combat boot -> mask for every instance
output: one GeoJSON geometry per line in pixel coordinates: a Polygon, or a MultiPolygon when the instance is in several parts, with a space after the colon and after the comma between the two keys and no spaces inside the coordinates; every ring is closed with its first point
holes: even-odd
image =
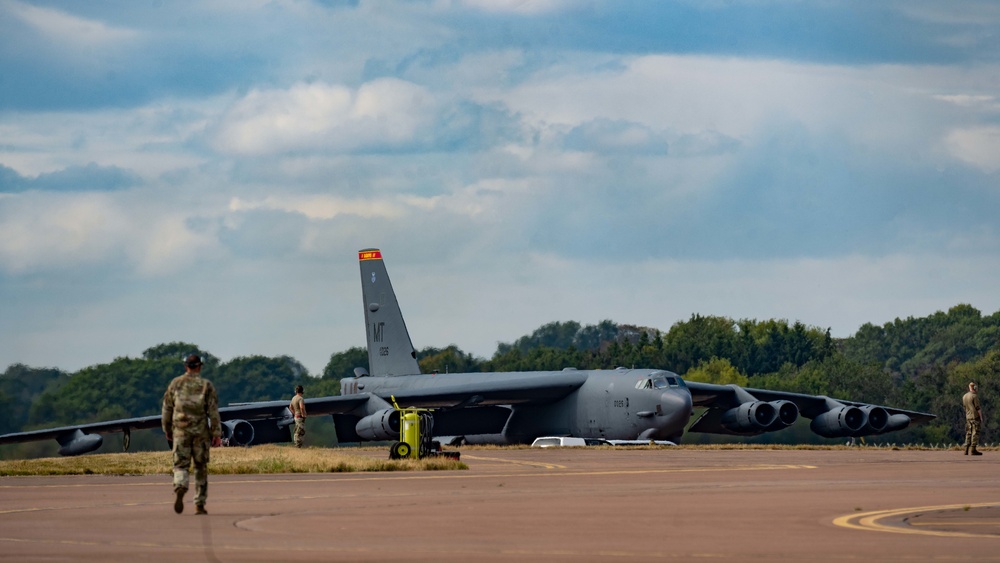
{"type": "Polygon", "coordinates": [[[965,446],[965,451],[964,455],[969,455],[970,446],[968,445],[965,446]]]}
{"type": "Polygon", "coordinates": [[[175,497],[174,509],[175,513],[180,514],[183,512],[184,504],[183,500],[187,489],[178,486],[175,490],[176,499],[175,497]]]}
{"type": "Polygon", "coordinates": [[[206,515],[208,514],[206,509],[204,505],[196,505],[196,515],[206,515]]]}
{"type": "Polygon", "coordinates": [[[978,450],[974,445],[971,450],[971,455],[975,456],[979,456],[983,455],[982,452],[978,451],[978,450]]]}

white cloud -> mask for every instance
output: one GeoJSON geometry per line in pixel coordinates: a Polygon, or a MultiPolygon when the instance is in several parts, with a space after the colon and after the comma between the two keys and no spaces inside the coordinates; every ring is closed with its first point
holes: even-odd
{"type": "Polygon", "coordinates": [[[42,271],[59,271],[103,265],[147,275],[158,275],[179,269],[185,256],[194,256],[215,246],[214,237],[209,233],[197,234],[186,226],[187,215],[168,211],[157,205],[136,204],[105,193],[81,193],[77,194],[29,192],[0,200],[0,270],[15,274],[42,271]],[[128,262],[122,264],[121,257],[128,257],[128,262]]]}
{"type": "Polygon", "coordinates": [[[946,144],[953,155],[962,160],[978,167],[989,174],[1000,170],[1000,127],[994,126],[981,126],[954,130],[946,137],[946,144]]]}
{"type": "Polygon", "coordinates": [[[60,269],[83,265],[107,258],[127,235],[127,224],[123,210],[108,195],[92,194],[57,196],[45,194],[29,194],[5,199],[0,207],[0,268],[15,273],[52,268],[60,269]]]}
{"type": "Polygon", "coordinates": [[[59,10],[31,5],[15,0],[4,0],[0,5],[3,9],[44,35],[48,40],[69,46],[82,47],[107,47],[136,38],[139,34],[132,30],[113,27],[102,22],[75,16],[59,10]]]}
{"type": "Polygon", "coordinates": [[[332,151],[357,149],[362,147],[403,144],[414,141],[420,130],[433,122],[434,100],[423,87],[403,80],[387,78],[366,83],[355,91],[343,86],[317,83],[307,84],[301,83],[282,90],[253,90],[223,114],[214,134],[214,144],[221,152],[237,154],[270,154],[300,150],[332,151]]]}
{"type": "Polygon", "coordinates": [[[366,218],[379,217],[393,219],[403,216],[403,208],[388,201],[372,200],[356,200],[326,195],[278,195],[269,196],[259,200],[249,200],[236,197],[230,201],[229,211],[240,212],[259,209],[276,210],[301,214],[310,219],[330,219],[343,215],[353,215],[366,218]]]}

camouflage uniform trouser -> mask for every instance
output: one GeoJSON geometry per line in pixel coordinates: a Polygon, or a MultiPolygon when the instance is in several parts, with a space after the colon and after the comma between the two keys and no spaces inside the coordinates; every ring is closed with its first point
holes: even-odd
{"type": "Polygon", "coordinates": [[[196,491],[195,501],[196,505],[204,506],[207,498],[208,472],[208,466],[210,454],[211,438],[208,434],[193,435],[175,432],[173,446],[173,484],[175,489],[180,488],[187,490],[189,486],[189,469],[193,462],[196,491]]]}
{"type": "Polygon", "coordinates": [[[974,448],[978,447],[981,423],[980,421],[975,419],[969,420],[967,418],[966,427],[966,433],[964,446],[970,446],[974,448]]]}
{"type": "Polygon", "coordinates": [[[305,419],[301,418],[295,418],[295,425],[293,437],[293,441],[294,445],[298,447],[302,447],[303,443],[303,439],[306,433],[305,426],[305,419]]]}

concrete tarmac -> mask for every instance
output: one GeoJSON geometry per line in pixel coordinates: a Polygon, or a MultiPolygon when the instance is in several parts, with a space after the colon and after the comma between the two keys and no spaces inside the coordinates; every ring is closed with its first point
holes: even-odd
{"type": "Polygon", "coordinates": [[[195,516],[190,492],[183,515],[175,515],[169,476],[123,477],[9,477],[0,479],[0,561],[469,561],[640,561],[655,560],[802,561],[936,561],[1000,559],[1000,451],[975,458],[955,451],[899,451],[863,448],[848,450],[727,450],[566,448],[558,449],[462,449],[469,470],[432,472],[210,476],[208,516],[195,516]]]}

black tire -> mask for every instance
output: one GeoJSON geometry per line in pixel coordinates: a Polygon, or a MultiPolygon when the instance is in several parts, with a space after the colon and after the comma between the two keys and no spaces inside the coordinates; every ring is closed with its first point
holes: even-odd
{"type": "Polygon", "coordinates": [[[399,455],[398,448],[401,442],[394,442],[390,448],[390,452],[389,457],[392,460],[400,459],[402,457],[399,455]]]}
{"type": "Polygon", "coordinates": [[[404,459],[409,457],[411,453],[412,449],[409,443],[403,442],[396,442],[396,452],[398,456],[397,459],[404,459]]]}

